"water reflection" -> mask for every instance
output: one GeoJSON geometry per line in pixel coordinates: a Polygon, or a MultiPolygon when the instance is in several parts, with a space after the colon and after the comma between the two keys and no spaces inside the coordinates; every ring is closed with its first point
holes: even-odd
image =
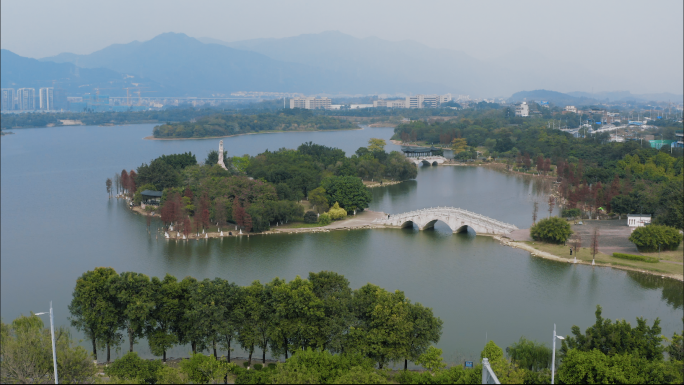
{"type": "Polygon", "coordinates": [[[676,309],[680,309],[684,303],[684,297],[683,286],[681,282],[671,279],[644,273],[631,271],[627,271],[627,275],[638,284],[642,288],[650,290],[655,290],[662,289],[662,299],[670,306],[676,309]]]}

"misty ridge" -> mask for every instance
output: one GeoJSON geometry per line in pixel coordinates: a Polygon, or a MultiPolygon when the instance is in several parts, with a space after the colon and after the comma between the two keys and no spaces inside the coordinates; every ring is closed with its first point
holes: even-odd
{"type": "Polygon", "coordinates": [[[489,60],[480,60],[460,51],[432,48],[410,40],[394,42],[372,37],[362,39],[334,31],[285,38],[261,39],[227,42],[207,37],[193,38],[181,33],[165,33],[145,42],[134,41],[127,44],[114,44],[87,55],[65,53],[37,60],[20,56],[2,49],[2,87],[42,87],[58,85],[73,94],[88,92],[94,87],[111,87],[110,95],[126,94],[122,87],[140,85],[160,96],[229,96],[231,92],[249,91],[336,95],[381,94],[399,95],[441,93],[463,94],[475,97],[527,98],[564,99],[569,103],[587,101],[652,100],[682,102],[682,96],[669,93],[635,95],[623,90],[630,84],[627,79],[600,74],[589,68],[572,63],[549,60],[532,49],[520,49],[489,60]],[[542,90],[573,90],[565,93],[542,90]],[[529,93],[521,90],[541,90],[529,93]]]}

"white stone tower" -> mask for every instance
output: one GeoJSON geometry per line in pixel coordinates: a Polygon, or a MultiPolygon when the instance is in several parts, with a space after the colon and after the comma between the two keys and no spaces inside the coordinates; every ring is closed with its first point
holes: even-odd
{"type": "Polygon", "coordinates": [[[223,141],[221,140],[219,144],[219,148],[218,153],[219,157],[218,158],[218,165],[220,165],[223,169],[227,170],[227,169],[224,162],[224,152],[223,141]]]}

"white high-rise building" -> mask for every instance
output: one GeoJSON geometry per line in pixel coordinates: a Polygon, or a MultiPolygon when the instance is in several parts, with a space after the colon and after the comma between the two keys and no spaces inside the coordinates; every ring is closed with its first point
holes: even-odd
{"type": "Polygon", "coordinates": [[[515,116],[526,117],[530,116],[529,115],[529,107],[526,102],[522,102],[515,105],[515,116]]]}
{"type": "Polygon", "coordinates": [[[423,95],[419,94],[414,96],[407,97],[405,102],[406,108],[435,108],[440,106],[441,104],[446,103],[452,100],[452,94],[438,95],[423,95]]]}
{"type": "Polygon", "coordinates": [[[309,109],[331,109],[331,99],[325,97],[321,98],[311,97],[298,97],[296,98],[290,98],[290,108],[292,109],[296,108],[309,109]]]}
{"type": "Polygon", "coordinates": [[[51,87],[39,88],[39,110],[45,110],[49,111],[54,109],[54,89],[51,87]]]}
{"type": "Polygon", "coordinates": [[[13,88],[1,88],[1,96],[2,96],[0,109],[3,111],[9,111],[14,109],[15,101],[15,93],[13,88]]]}
{"type": "Polygon", "coordinates": [[[406,108],[406,102],[404,99],[396,100],[388,100],[381,99],[373,101],[373,107],[401,108],[406,108]]]}
{"type": "Polygon", "coordinates": [[[26,111],[35,110],[35,88],[21,88],[17,90],[17,109],[26,111]]]}

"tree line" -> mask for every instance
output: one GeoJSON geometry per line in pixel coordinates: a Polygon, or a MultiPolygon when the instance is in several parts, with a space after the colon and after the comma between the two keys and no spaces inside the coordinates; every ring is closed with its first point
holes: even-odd
{"type": "Polygon", "coordinates": [[[413,303],[400,291],[390,292],[370,283],[356,290],[351,289],[345,277],[333,272],[310,273],[308,279],[296,278],[288,282],[279,278],[265,284],[256,281],[244,287],[220,278],[199,280],[189,277],[179,280],[168,274],[161,279],[134,272],[117,273],[111,268],[100,267],[85,273],[77,280],[69,310],[71,325],[85,334],[92,344],[92,354],[97,360],[97,346],[105,347],[109,363],[111,348],[119,345],[124,334],[129,343],[129,351],[133,351],[135,342],[146,337],[151,352],[166,359],[166,351],[174,346],[189,344],[194,353],[210,350],[216,358],[219,350],[227,351],[227,361],[231,359],[230,352],[237,344],[248,353],[250,363],[256,349],[261,350],[263,363],[268,352],[274,357],[285,356],[309,348],[341,353],[357,352],[371,359],[381,367],[389,362],[414,361],[433,343],[438,343],[443,321],[433,315],[432,309],[413,303]]]}
{"type": "Polygon", "coordinates": [[[560,130],[548,128],[545,119],[535,119],[507,118],[502,110],[465,111],[457,118],[442,122],[416,121],[399,125],[395,130],[394,139],[453,145],[456,153],[466,153],[474,148],[484,147],[485,153],[527,170],[559,176],[559,192],[567,208],[579,208],[594,214],[602,207],[606,213],[641,213],[654,215],[655,222],[680,229],[684,229],[684,205],[680,197],[684,195],[683,178],[684,163],[680,152],[671,154],[668,146],[657,150],[633,141],[619,143],[607,141],[609,135],[604,133],[584,138],[577,138],[560,130]]]}
{"type": "Polygon", "coordinates": [[[267,131],[300,131],[323,130],[352,129],[357,127],[354,123],[330,117],[313,115],[309,110],[285,110],[275,113],[261,113],[253,115],[245,115],[238,113],[221,113],[199,118],[193,121],[177,123],[167,123],[154,127],[153,134],[155,138],[195,138],[219,136],[224,136],[267,131]]]}

